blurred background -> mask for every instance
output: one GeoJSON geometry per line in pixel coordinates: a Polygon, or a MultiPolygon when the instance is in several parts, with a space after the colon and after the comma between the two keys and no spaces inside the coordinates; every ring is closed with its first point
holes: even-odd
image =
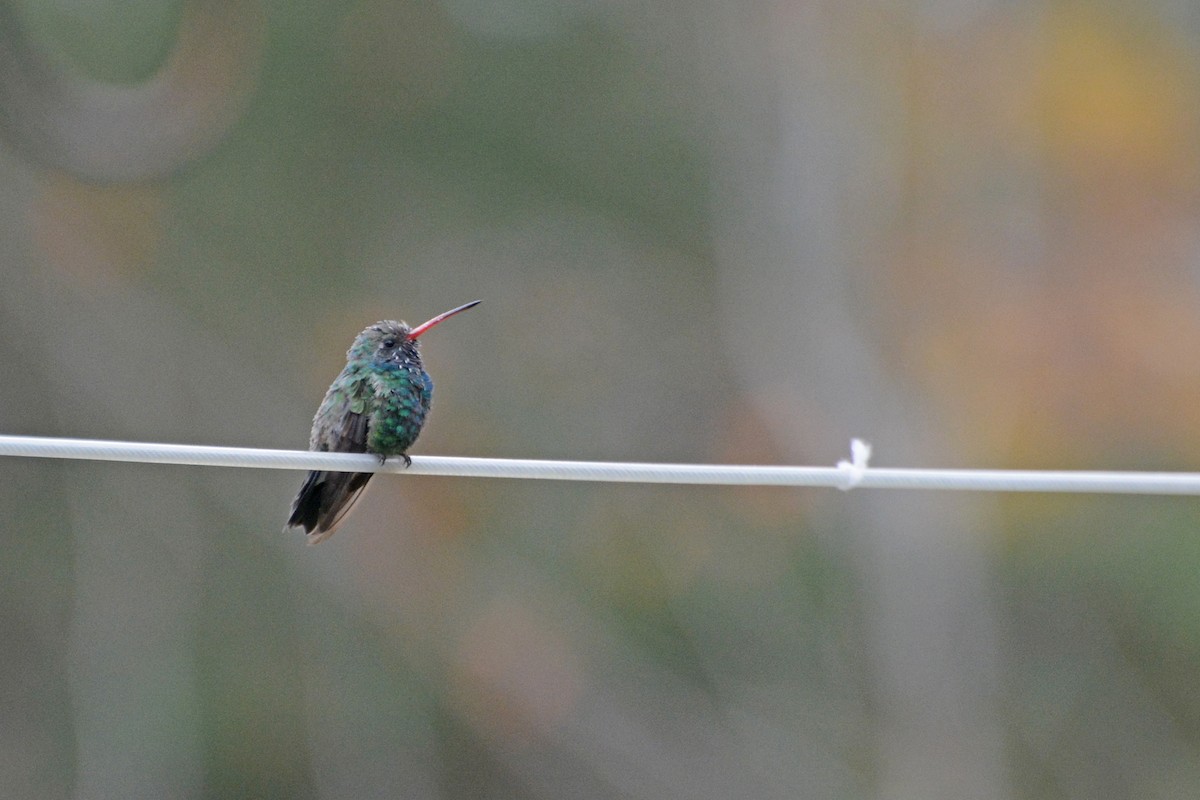
{"type": "MultiPolygon", "coordinates": [[[[355,333],[382,317],[419,321],[474,298],[485,302],[424,340],[439,396],[416,454],[833,465],[858,435],[875,445],[874,465],[1196,470],[1200,444],[1200,6],[1185,1],[968,0],[678,2],[213,0],[139,1],[0,0],[0,432],[303,449],[313,413],[355,333]]],[[[1200,795],[1200,506],[1186,498],[651,487],[391,476],[379,478],[339,535],[316,549],[280,532],[301,473],[0,458],[0,795],[13,798],[1047,798],[1193,798],[1200,795]]]]}

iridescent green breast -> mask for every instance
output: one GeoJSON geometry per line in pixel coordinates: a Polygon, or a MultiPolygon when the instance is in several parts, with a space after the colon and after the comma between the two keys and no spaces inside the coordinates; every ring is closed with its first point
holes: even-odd
{"type": "Polygon", "coordinates": [[[386,456],[402,454],[415,442],[424,424],[431,402],[432,386],[427,374],[409,366],[377,371],[370,380],[374,391],[374,409],[369,420],[367,446],[368,451],[386,456]]]}

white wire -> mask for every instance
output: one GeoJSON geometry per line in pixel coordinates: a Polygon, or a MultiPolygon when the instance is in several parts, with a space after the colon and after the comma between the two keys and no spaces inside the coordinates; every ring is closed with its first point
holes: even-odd
{"type": "Polygon", "coordinates": [[[383,462],[368,454],[337,453],[0,435],[0,456],[31,457],[250,468],[408,473],[412,475],[676,484],[806,486],[812,487],[960,490],[1007,492],[1065,492],[1188,495],[1200,494],[1200,473],[877,468],[868,466],[869,446],[857,440],[852,444],[853,461],[830,467],[665,464],[414,456],[412,466],[406,469],[401,458],[383,462]]]}

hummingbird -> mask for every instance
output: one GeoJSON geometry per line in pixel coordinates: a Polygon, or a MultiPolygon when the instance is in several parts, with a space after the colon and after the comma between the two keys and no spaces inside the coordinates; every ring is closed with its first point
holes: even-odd
{"type": "MultiPolygon", "coordinates": [[[[420,434],[431,406],[433,382],[425,370],[419,350],[419,337],[445,320],[482,302],[477,300],[438,315],[415,327],[393,320],[382,320],[360,332],[347,352],[347,363],[329,388],[314,417],[309,444],[311,451],[372,453],[383,463],[389,456],[400,456],[408,466],[412,461],[406,453],[420,434]]],[[[333,534],[361,495],[374,473],[360,472],[311,471],[295,497],[285,530],[303,527],[309,545],[319,544],[333,534]]]]}

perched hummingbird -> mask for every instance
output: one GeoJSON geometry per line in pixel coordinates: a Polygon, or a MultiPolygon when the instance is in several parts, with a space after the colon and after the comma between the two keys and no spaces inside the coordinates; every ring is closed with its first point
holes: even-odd
{"type": "MultiPolygon", "coordinates": [[[[309,444],[309,450],[376,454],[382,462],[389,456],[401,456],[408,465],[412,461],[405,453],[419,435],[430,408],[433,385],[420,356],[418,338],[449,317],[478,305],[479,300],[455,308],[412,328],[405,323],[385,319],[360,332],[347,353],[347,364],[331,385],[314,417],[309,444]]],[[[303,526],[310,545],[318,544],[333,534],[363,491],[374,473],[311,471],[296,496],[285,530],[303,526]]]]}

